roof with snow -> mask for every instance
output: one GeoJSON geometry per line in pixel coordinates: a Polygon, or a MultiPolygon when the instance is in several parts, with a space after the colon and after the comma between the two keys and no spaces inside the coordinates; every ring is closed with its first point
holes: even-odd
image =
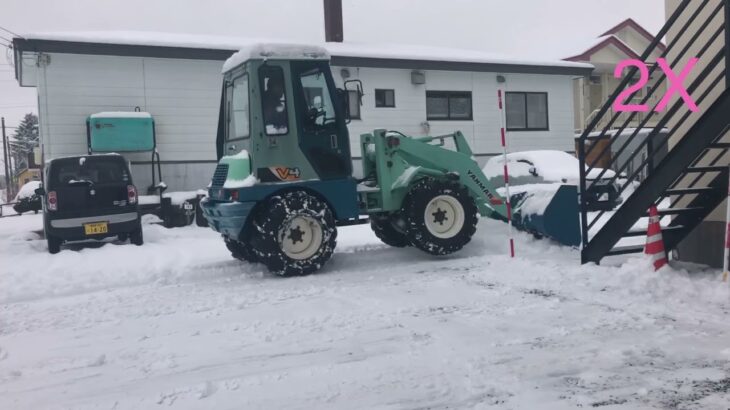
{"type": "MultiPolygon", "coordinates": [[[[645,50],[637,50],[633,48],[623,40],[621,39],[620,34],[624,29],[630,29],[645,39],[649,43],[654,41],[655,37],[630,17],[605,32],[595,39],[591,39],[589,44],[582,48],[584,51],[579,54],[566,58],[563,60],[576,62],[583,61],[590,61],[592,55],[604,48],[610,46],[614,46],[630,58],[640,59],[640,54],[645,50]]],[[[663,51],[667,48],[663,43],[659,42],[656,50],[663,51]]]]}
{"type": "MultiPolygon", "coordinates": [[[[37,52],[148,57],[189,59],[226,60],[233,54],[243,49],[251,49],[258,44],[292,44],[286,41],[265,39],[148,32],[128,32],[110,31],[106,32],[73,32],[29,34],[12,39],[17,59],[22,52],[37,52]]],[[[587,75],[594,67],[589,64],[564,61],[540,61],[503,56],[472,50],[411,45],[355,43],[312,43],[308,47],[324,49],[330,56],[333,66],[425,69],[438,70],[580,75],[587,75]]]]}

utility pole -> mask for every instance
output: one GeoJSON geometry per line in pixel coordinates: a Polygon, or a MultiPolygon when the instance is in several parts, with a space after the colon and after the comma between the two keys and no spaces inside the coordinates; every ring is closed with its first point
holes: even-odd
{"type": "Polygon", "coordinates": [[[10,197],[10,183],[9,150],[9,145],[7,140],[5,122],[4,116],[0,119],[2,131],[4,167],[6,186],[6,195],[5,202],[8,202],[10,197]]]}

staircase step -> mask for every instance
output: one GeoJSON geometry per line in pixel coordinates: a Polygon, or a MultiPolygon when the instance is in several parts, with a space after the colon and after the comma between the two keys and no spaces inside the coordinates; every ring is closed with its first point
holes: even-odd
{"type": "MultiPolygon", "coordinates": [[[[685,208],[675,208],[659,209],[657,213],[661,216],[670,215],[676,215],[684,213],[697,212],[701,211],[705,209],[704,207],[689,207],[685,208]]],[[[648,212],[644,213],[644,217],[649,216],[648,212]]]]}
{"type": "Polygon", "coordinates": [[[718,143],[713,143],[708,146],[708,149],[726,149],[730,148],[730,142],[720,142],[718,143]]]}
{"type": "MultiPolygon", "coordinates": [[[[642,229],[640,230],[634,230],[630,231],[623,235],[623,237],[628,237],[647,236],[647,229],[642,229]]],[[[661,228],[662,232],[672,232],[681,231],[685,229],[685,227],[681,225],[669,225],[661,228]]]]}
{"type": "Polygon", "coordinates": [[[669,189],[664,192],[663,196],[677,195],[688,194],[698,194],[708,192],[712,192],[715,190],[710,187],[695,187],[691,188],[679,188],[669,189]]]}
{"type": "Polygon", "coordinates": [[[695,167],[690,167],[686,169],[687,174],[688,173],[694,173],[715,172],[721,172],[726,170],[729,168],[726,166],[697,166],[695,167]]]}
{"type": "Polygon", "coordinates": [[[644,251],[644,245],[632,245],[634,246],[629,246],[615,247],[605,254],[606,256],[617,255],[629,254],[634,253],[640,253],[644,251]]]}

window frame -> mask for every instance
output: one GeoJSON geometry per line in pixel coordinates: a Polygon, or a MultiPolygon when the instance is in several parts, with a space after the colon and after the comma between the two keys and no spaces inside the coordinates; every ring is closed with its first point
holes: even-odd
{"type": "Polygon", "coordinates": [[[374,93],[375,107],[378,108],[396,108],[395,95],[395,89],[380,89],[376,88],[375,90],[374,88],[374,93]],[[388,91],[392,92],[393,97],[392,100],[392,105],[387,105],[387,98],[385,98],[385,94],[383,100],[383,104],[379,105],[378,102],[378,98],[377,96],[378,92],[388,92],[388,91]]]}
{"type": "Polygon", "coordinates": [[[292,67],[293,89],[295,96],[295,104],[303,108],[297,110],[303,115],[297,115],[298,126],[301,131],[309,133],[331,133],[336,131],[338,126],[340,114],[333,99],[332,89],[337,87],[330,81],[325,68],[318,64],[308,66],[306,64],[292,67]],[[333,121],[326,124],[319,125],[313,129],[308,129],[305,125],[303,116],[308,110],[310,105],[308,100],[310,96],[306,90],[309,88],[320,90],[323,103],[325,98],[329,101],[330,110],[334,117],[324,117],[333,121]],[[315,70],[320,74],[324,88],[314,87],[305,87],[302,81],[305,75],[311,75],[315,70]]]}
{"type": "Polygon", "coordinates": [[[266,136],[277,137],[281,137],[288,136],[291,132],[291,127],[289,115],[289,103],[290,103],[287,92],[286,78],[283,67],[276,65],[272,65],[264,64],[259,67],[258,72],[259,86],[261,98],[260,97],[261,111],[263,123],[263,131],[266,136]],[[270,134],[267,129],[268,122],[266,117],[265,102],[265,98],[263,98],[265,91],[265,84],[264,80],[265,76],[263,74],[265,70],[273,70],[271,69],[279,71],[281,75],[285,107],[286,115],[286,124],[287,132],[279,134],[270,134]]]}
{"type": "Polygon", "coordinates": [[[226,86],[226,95],[229,87],[231,91],[231,99],[227,101],[226,112],[226,126],[225,135],[226,137],[225,142],[240,141],[252,138],[251,137],[251,120],[250,87],[250,78],[247,72],[243,72],[231,79],[226,86]],[[247,136],[241,137],[230,138],[230,133],[231,129],[230,124],[233,119],[233,104],[234,82],[245,76],[248,83],[248,87],[246,91],[246,95],[248,102],[248,117],[249,128],[247,136]]]}
{"type": "Polygon", "coordinates": [[[505,93],[505,125],[507,131],[521,132],[522,131],[530,132],[537,131],[550,131],[549,110],[549,101],[548,92],[536,92],[514,91],[510,91],[505,93]],[[519,94],[524,96],[524,128],[515,128],[506,126],[507,122],[507,111],[506,106],[507,96],[511,94],[519,94]],[[529,127],[527,104],[527,95],[545,95],[545,128],[529,127]]]}
{"type": "Polygon", "coordinates": [[[362,120],[362,107],[360,99],[360,95],[358,90],[346,90],[348,94],[348,110],[349,118],[352,120],[362,120]],[[355,93],[356,97],[355,100],[357,104],[358,109],[357,116],[354,116],[350,106],[351,97],[351,93],[355,93]]]}
{"type": "Polygon", "coordinates": [[[426,117],[427,121],[473,121],[474,112],[473,107],[473,95],[472,91],[454,91],[432,90],[426,90],[426,117]],[[428,100],[431,95],[434,98],[447,98],[447,117],[433,117],[428,114],[428,100]],[[469,117],[452,117],[451,110],[451,98],[463,98],[468,95],[469,101],[469,117]]]}

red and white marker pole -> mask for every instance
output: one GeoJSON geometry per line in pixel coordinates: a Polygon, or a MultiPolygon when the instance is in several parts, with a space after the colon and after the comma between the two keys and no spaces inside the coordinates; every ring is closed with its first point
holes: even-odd
{"type": "Polygon", "coordinates": [[[727,204],[725,214],[725,252],[722,259],[722,281],[727,283],[728,271],[728,259],[730,259],[730,181],[727,188],[727,204]]]}
{"type": "Polygon", "coordinates": [[[515,256],[515,252],[513,231],[512,218],[512,208],[510,200],[509,181],[507,154],[507,142],[505,126],[505,119],[502,96],[502,90],[498,88],[498,103],[500,122],[501,126],[500,130],[501,136],[501,143],[503,151],[504,180],[506,208],[507,210],[508,228],[510,255],[513,259],[515,256]]]}

